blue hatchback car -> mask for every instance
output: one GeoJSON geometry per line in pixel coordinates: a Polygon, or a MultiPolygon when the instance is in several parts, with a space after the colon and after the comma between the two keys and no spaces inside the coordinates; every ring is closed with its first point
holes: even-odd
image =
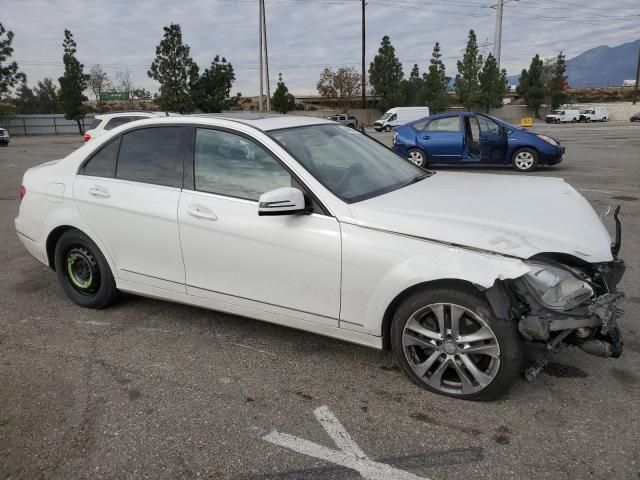
{"type": "Polygon", "coordinates": [[[477,113],[463,112],[461,113],[447,113],[430,116],[407,124],[397,128],[393,140],[393,150],[419,166],[425,167],[429,165],[510,166],[521,172],[531,172],[540,165],[553,165],[561,162],[565,149],[556,138],[515,127],[488,115],[477,113]]]}

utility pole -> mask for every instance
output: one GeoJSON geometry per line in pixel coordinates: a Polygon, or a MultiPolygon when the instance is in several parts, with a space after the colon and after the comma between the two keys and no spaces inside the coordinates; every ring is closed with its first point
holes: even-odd
{"type": "Polygon", "coordinates": [[[366,81],[365,52],[366,32],[365,11],[366,1],[362,0],[362,61],[361,84],[362,103],[362,107],[366,112],[366,81]]]}
{"type": "Polygon", "coordinates": [[[502,28],[503,10],[504,0],[497,0],[496,11],[496,25],[495,29],[494,50],[494,57],[495,57],[498,69],[500,69],[501,45],[502,28]]]}
{"type": "Polygon", "coordinates": [[[260,84],[259,91],[259,111],[262,112],[263,110],[263,98],[264,94],[263,89],[264,84],[263,61],[263,7],[262,0],[259,0],[258,5],[259,3],[259,60],[260,64],[259,65],[260,84]]]}
{"type": "Polygon", "coordinates": [[[269,72],[268,49],[267,37],[266,22],[266,17],[265,0],[260,0],[262,3],[262,29],[264,40],[264,57],[266,78],[266,110],[267,112],[271,110],[270,103],[270,85],[269,72]]]}
{"type": "Polygon", "coordinates": [[[635,105],[638,99],[638,95],[640,79],[640,50],[639,48],[637,65],[636,78],[635,88],[634,92],[633,103],[635,105]]]}

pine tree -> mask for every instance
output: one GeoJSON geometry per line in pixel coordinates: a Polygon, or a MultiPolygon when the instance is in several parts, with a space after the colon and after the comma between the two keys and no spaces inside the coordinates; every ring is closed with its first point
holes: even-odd
{"type": "Polygon", "coordinates": [[[68,29],[65,29],[65,36],[63,44],[64,53],[63,60],[65,67],[63,76],[59,78],[60,88],[59,98],[66,119],[71,120],[76,120],[80,133],[83,133],[82,127],[80,120],[85,116],[86,110],[82,103],[88,99],[83,93],[87,86],[88,75],[84,74],[82,65],[75,56],[77,46],[72,34],[68,29]]]}
{"type": "Polygon", "coordinates": [[[553,76],[550,85],[550,102],[553,109],[556,109],[566,102],[568,98],[566,91],[567,81],[565,57],[561,50],[556,59],[553,70],[553,76]]]}
{"type": "Polygon", "coordinates": [[[290,111],[295,109],[295,98],[288,90],[285,84],[281,73],[280,72],[278,79],[277,87],[271,100],[271,106],[273,110],[280,113],[285,114],[290,111]]]}
{"type": "Polygon", "coordinates": [[[171,23],[169,27],[164,27],[164,37],[156,49],[156,56],[147,73],[149,77],[160,83],[159,93],[157,102],[161,109],[167,111],[174,111],[182,113],[187,113],[193,110],[195,89],[199,79],[199,70],[197,65],[190,56],[190,47],[183,43],[180,25],[171,23]]]}
{"type": "Polygon", "coordinates": [[[34,89],[34,93],[37,97],[38,113],[42,113],[51,114],[60,113],[61,107],[56,87],[51,78],[46,78],[41,81],[40,80],[34,89]]]}
{"type": "Polygon", "coordinates": [[[408,80],[403,80],[401,84],[402,96],[401,104],[404,106],[421,106],[425,104],[424,95],[424,81],[420,73],[418,65],[414,64],[408,80]]]}
{"type": "Polygon", "coordinates": [[[210,113],[219,112],[230,107],[230,93],[235,76],[232,64],[227,62],[226,58],[216,55],[209,68],[204,71],[193,87],[194,95],[193,95],[195,106],[204,112],[210,113]]]}
{"type": "Polygon", "coordinates": [[[479,75],[480,93],[479,91],[478,103],[484,108],[487,114],[490,108],[498,108],[503,106],[503,100],[507,90],[506,70],[499,70],[495,57],[491,54],[489,54],[479,75]]]}
{"type": "Polygon", "coordinates": [[[536,118],[540,118],[539,110],[544,101],[545,95],[545,88],[543,80],[543,75],[544,65],[538,54],[532,58],[530,66],[528,70],[523,70],[520,79],[517,89],[518,94],[524,99],[528,107],[534,110],[536,118]]]}
{"type": "Polygon", "coordinates": [[[448,78],[446,77],[445,66],[442,60],[442,56],[440,52],[440,46],[437,41],[434,46],[428,72],[424,76],[424,99],[427,106],[429,105],[430,113],[436,113],[445,111],[448,105],[448,78]]]}
{"type": "Polygon", "coordinates": [[[482,57],[479,52],[476,35],[474,31],[470,29],[466,49],[462,61],[457,61],[457,67],[458,73],[455,80],[455,88],[459,101],[467,110],[471,110],[472,106],[478,103],[480,91],[479,82],[479,73],[483,63],[482,57]]]}
{"type": "Polygon", "coordinates": [[[402,65],[396,56],[394,47],[391,44],[389,36],[384,36],[378,52],[369,68],[369,78],[374,94],[382,98],[379,103],[381,109],[384,111],[396,105],[400,99],[401,95],[401,83],[403,79],[403,72],[402,65]]]}
{"type": "Polygon", "coordinates": [[[14,35],[13,31],[7,31],[0,22],[0,101],[4,100],[12,88],[19,83],[26,81],[26,75],[18,70],[18,64],[14,61],[9,62],[13,54],[14,50],[12,46],[14,35]]]}
{"type": "Polygon", "coordinates": [[[11,45],[15,34],[11,31],[7,31],[0,22],[0,119],[8,118],[15,113],[15,106],[13,102],[9,101],[8,94],[14,86],[21,82],[26,81],[26,75],[18,70],[18,64],[14,61],[10,61],[14,50],[11,45]]]}
{"type": "Polygon", "coordinates": [[[26,80],[23,80],[16,91],[16,96],[14,100],[15,108],[15,112],[18,114],[29,114],[40,113],[38,110],[37,99],[32,89],[28,87],[26,80]]]}

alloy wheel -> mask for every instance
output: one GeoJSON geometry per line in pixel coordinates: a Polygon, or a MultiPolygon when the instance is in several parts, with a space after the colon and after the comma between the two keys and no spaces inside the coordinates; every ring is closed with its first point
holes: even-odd
{"type": "Polygon", "coordinates": [[[424,154],[418,150],[411,150],[408,156],[408,160],[415,164],[416,165],[422,167],[424,164],[424,154]]]}
{"type": "Polygon", "coordinates": [[[405,324],[402,335],[402,344],[405,357],[410,367],[420,380],[433,389],[444,393],[466,395],[479,392],[490,385],[500,371],[500,348],[496,335],[488,324],[474,312],[457,304],[447,303],[437,303],[422,307],[415,311],[405,324]]]}
{"type": "Polygon", "coordinates": [[[528,170],[534,165],[535,159],[532,153],[527,151],[522,151],[517,154],[514,162],[517,168],[521,170],[528,170]]]}

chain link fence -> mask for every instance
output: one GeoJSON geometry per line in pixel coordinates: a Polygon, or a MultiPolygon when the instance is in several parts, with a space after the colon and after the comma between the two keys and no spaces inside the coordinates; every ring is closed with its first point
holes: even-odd
{"type": "MultiPolygon", "coordinates": [[[[66,120],[63,114],[40,114],[38,115],[19,115],[0,121],[0,127],[6,128],[11,136],[48,135],[58,135],[79,134],[77,121],[73,120],[66,120]]],[[[88,115],[79,122],[84,132],[93,121],[94,115],[88,115]]]]}

